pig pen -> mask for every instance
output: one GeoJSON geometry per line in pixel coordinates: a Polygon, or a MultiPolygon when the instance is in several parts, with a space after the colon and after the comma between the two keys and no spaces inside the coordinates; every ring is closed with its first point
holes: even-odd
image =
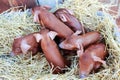
{"type": "MultiPolygon", "coordinates": [[[[28,34],[34,32],[40,31],[39,24],[35,24],[33,21],[33,16],[26,11],[22,12],[20,10],[16,12],[9,12],[9,10],[5,12],[4,11],[1,15],[0,13],[0,79],[5,80],[79,80],[78,71],[78,60],[77,56],[69,56],[68,59],[72,60],[72,65],[70,66],[71,67],[66,69],[68,70],[66,73],[62,74],[52,74],[51,70],[48,63],[47,62],[43,53],[38,53],[38,54],[34,56],[30,56],[27,60],[25,56],[20,57],[22,56],[11,57],[7,54],[9,54],[11,50],[12,43],[15,37],[17,37],[28,34]]],[[[106,44],[107,49],[109,53],[109,57],[106,58],[107,66],[101,66],[97,73],[92,73],[87,77],[80,80],[120,80],[120,44],[116,39],[115,35],[114,34],[114,28],[116,25],[113,18],[114,18],[118,15],[114,16],[115,15],[110,16],[108,12],[110,6],[115,6],[113,5],[112,4],[113,0],[111,0],[111,3],[107,4],[101,3],[97,1],[99,0],[73,0],[75,1],[70,0],[66,0],[63,5],[59,5],[58,8],[60,7],[64,7],[72,10],[75,14],[75,15],[81,22],[85,27],[90,29],[92,30],[99,31],[104,37],[106,44]],[[97,11],[100,9],[104,10],[103,11],[103,13],[97,11]]]]}

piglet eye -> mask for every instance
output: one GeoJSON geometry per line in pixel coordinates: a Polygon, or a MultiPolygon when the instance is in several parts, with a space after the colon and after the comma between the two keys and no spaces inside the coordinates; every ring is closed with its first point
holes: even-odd
{"type": "Polygon", "coordinates": [[[19,52],[20,50],[20,48],[16,48],[15,52],[19,52]]]}

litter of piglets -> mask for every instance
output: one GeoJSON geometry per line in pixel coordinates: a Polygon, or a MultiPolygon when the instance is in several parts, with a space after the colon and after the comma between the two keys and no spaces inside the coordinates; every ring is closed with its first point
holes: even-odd
{"type": "Polygon", "coordinates": [[[0,11],[0,51],[0,79],[11,80],[79,80],[77,79],[84,80],[120,80],[119,74],[120,70],[120,41],[120,14],[119,16],[120,11],[119,0],[74,0],[76,1],[70,0],[30,0],[28,1],[24,0],[18,1],[20,0],[0,0],[0,7],[4,7],[0,11]]]}
{"type": "MultiPolygon", "coordinates": [[[[106,56],[105,56],[107,53],[105,45],[102,40],[102,36],[99,32],[95,31],[87,32],[86,33],[83,31],[87,31],[85,29],[80,23],[74,15],[69,13],[73,18],[69,17],[68,16],[65,20],[69,25],[66,25],[58,18],[52,13],[47,10],[46,7],[42,6],[37,6],[32,9],[32,12],[34,16],[34,21],[36,21],[42,25],[42,29],[38,32],[32,33],[22,37],[19,37],[15,39],[14,40],[12,48],[12,52],[11,55],[27,54],[30,50],[35,56],[35,52],[36,53],[39,51],[38,48],[42,49],[43,52],[46,58],[46,59],[50,65],[54,74],[61,73],[65,72],[63,68],[68,67],[70,66],[70,62],[66,60],[65,59],[62,55],[59,50],[61,47],[61,49],[72,50],[76,50],[77,55],[79,60],[79,67],[78,65],[80,76],[81,78],[90,74],[91,71],[94,70],[98,69],[102,64],[106,64],[104,60],[106,56]],[[58,36],[61,42],[57,45],[54,39],[57,35],[58,36]],[[69,21],[70,21],[71,24],[69,24],[69,21]],[[69,20],[68,23],[67,20],[69,20]],[[73,26],[72,27],[72,28],[69,27],[73,26]],[[78,24],[77,26],[75,25],[78,24]],[[88,62],[91,61],[90,63],[88,62]],[[93,69],[94,68],[96,69],[93,69]],[[86,71],[87,70],[89,71],[86,71]]],[[[67,9],[61,9],[63,10],[70,11],[67,9]]],[[[64,17],[62,18],[64,19],[64,17]]],[[[74,52],[73,54],[75,54],[74,52]]],[[[64,52],[63,53],[64,55],[64,52]]]]}

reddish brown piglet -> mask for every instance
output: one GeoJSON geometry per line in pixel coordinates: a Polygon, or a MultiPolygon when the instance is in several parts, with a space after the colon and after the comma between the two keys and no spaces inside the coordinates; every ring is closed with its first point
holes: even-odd
{"type": "Polygon", "coordinates": [[[38,44],[35,37],[33,35],[37,33],[32,33],[27,35],[26,36],[15,38],[13,43],[12,46],[12,50],[11,55],[13,56],[18,55],[23,53],[24,54],[28,53],[28,51],[31,51],[33,55],[37,53],[38,49],[38,44]]]}
{"type": "Polygon", "coordinates": [[[55,10],[55,14],[54,12],[55,16],[63,22],[74,31],[74,32],[78,30],[82,32],[80,33],[85,33],[84,27],[82,25],[74,15],[72,11],[69,10],[64,8],[62,8],[58,9],[56,12],[55,10]]]}
{"type": "Polygon", "coordinates": [[[6,10],[10,8],[10,6],[8,0],[0,0],[0,13],[1,13],[6,10]]]}
{"type": "Polygon", "coordinates": [[[30,1],[24,0],[0,0],[0,13],[2,13],[4,11],[13,7],[14,9],[16,6],[16,9],[24,9],[24,7],[28,8],[32,8],[32,7],[36,6],[36,1],[34,0],[28,0],[30,1]]]}
{"type": "Polygon", "coordinates": [[[77,49],[78,50],[77,53],[83,52],[83,48],[87,46],[100,40],[101,38],[101,37],[100,33],[95,31],[93,32],[89,32],[85,34],[79,36],[78,34],[81,32],[78,31],[76,32],[71,36],[69,37],[65,40],[59,44],[59,47],[63,49],[70,50],[76,50],[77,49]]]}
{"type": "Polygon", "coordinates": [[[79,60],[79,72],[80,78],[83,78],[89,75],[91,71],[98,69],[102,64],[106,65],[106,62],[104,60],[107,54],[106,49],[104,44],[100,43],[99,44],[95,44],[88,47],[85,51],[85,52],[80,55],[79,60]]]}
{"type": "Polygon", "coordinates": [[[34,16],[34,22],[38,22],[43,26],[49,29],[57,32],[59,37],[63,38],[67,38],[67,37],[72,35],[73,33],[73,31],[71,29],[58,19],[57,19],[55,15],[47,10],[49,8],[45,6],[36,6],[38,7],[34,7],[32,10],[32,12],[34,16]]]}
{"type": "Polygon", "coordinates": [[[57,46],[54,40],[53,40],[57,34],[56,32],[47,30],[48,29],[45,29],[41,30],[39,34],[38,34],[33,35],[35,36],[38,43],[40,40],[40,43],[42,50],[44,53],[47,60],[52,68],[52,70],[54,74],[58,73],[62,73],[64,71],[62,69],[66,67],[68,64],[68,63],[63,57],[59,51],[57,46]]]}

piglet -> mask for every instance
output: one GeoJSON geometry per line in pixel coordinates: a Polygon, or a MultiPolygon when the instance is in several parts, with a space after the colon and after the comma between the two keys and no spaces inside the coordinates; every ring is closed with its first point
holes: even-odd
{"type": "MultiPolygon", "coordinates": [[[[102,38],[101,37],[100,33],[96,31],[90,32],[87,33],[82,35],[77,35],[81,32],[77,31],[73,34],[73,35],[69,37],[59,44],[59,47],[63,49],[70,50],[77,50],[75,49],[79,50],[76,52],[80,53],[78,52],[83,52],[83,48],[98,41],[102,38]]],[[[79,54],[78,55],[79,57],[79,54]]]]}
{"type": "Polygon", "coordinates": [[[78,30],[82,32],[80,33],[85,33],[84,27],[82,25],[74,15],[72,11],[69,10],[64,8],[59,8],[61,9],[56,10],[54,14],[55,14],[55,16],[63,22],[74,31],[74,32],[78,30]]]}
{"type": "Polygon", "coordinates": [[[58,49],[58,48],[54,40],[53,40],[57,34],[56,32],[47,30],[48,29],[44,29],[40,31],[41,32],[34,35],[36,38],[37,42],[40,42],[41,47],[43,52],[44,52],[45,56],[51,67],[54,74],[58,73],[62,73],[64,71],[62,69],[66,67],[68,64],[68,63],[63,57],[58,49]]]}
{"type": "Polygon", "coordinates": [[[27,52],[31,51],[33,55],[37,53],[38,49],[38,45],[39,45],[37,42],[35,36],[34,38],[34,34],[38,33],[36,32],[34,33],[33,33],[26,35],[22,37],[15,38],[12,45],[12,50],[11,55],[13,56],[18,55],[23,53],[24,54],[29,53],[27,52]]]}
{"type": "Polygon", "coordinates": [[[85,52],[80,55],[79,60],[79,72],[80,78],[84,78],[89,75],[91,71],[98,69],[102,64],[106,65],[106,62],[104,60],[107,54],[107,52],[104,44],[102,43],[97,43],[99,44],[95,44],[88,47],[85,51],[85,52]]]}
{"type": "Polygon", "coordinates": [[[39,6],[32,8],[32,12],[34,15],[34,22],[38,22],[43,26],[49,29],[57,32],[59,37],[63,38],[67,38],[69,36],[73,34],[73,31],[67,26],[58,19],[57,19],[55,15],[47,10],[49,7],[47,6],[39,6]]]}

